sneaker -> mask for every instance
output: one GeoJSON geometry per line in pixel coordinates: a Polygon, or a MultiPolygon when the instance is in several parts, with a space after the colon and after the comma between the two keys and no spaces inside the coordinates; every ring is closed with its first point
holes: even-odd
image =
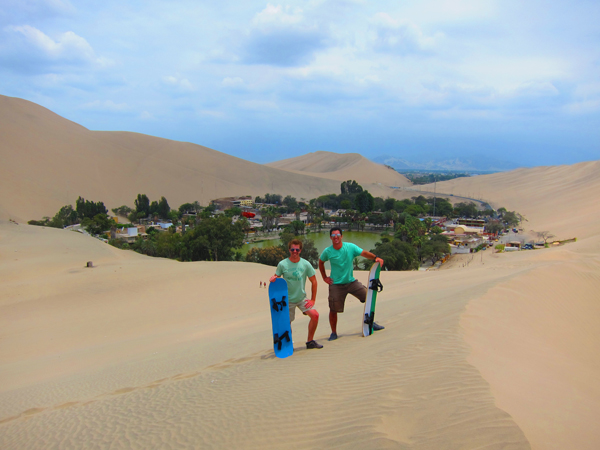
{"type": "Polygon", "coordinates": [[[376,323],[373,323],[373,330],[376,331],[382,330],[386,328],[385,327],[380,325],[376,323]]]}
{"type": "Polygon", "coordinates": [[[334,331],[330,336],[328,340],[331,341],[336,340],[338,337],[336,333],[334,331]]]}
{"type": "Polygon", "coordinates": [[[323,348],[323,345],[318,344],[315,340],[313,340],[306,343],[307,350],[308,349],[316,349],[323,348]]]}

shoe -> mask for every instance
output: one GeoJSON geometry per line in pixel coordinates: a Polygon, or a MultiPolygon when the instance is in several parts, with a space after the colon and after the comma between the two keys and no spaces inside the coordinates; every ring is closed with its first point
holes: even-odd
{"type": "Polygon", "coordinates": [[[328,340],[331,341],[336,340],[338,337],[336,333],[331,333],[331,334],[328,340]]]}
{"type": "Polygon", "coordinates": [[[316,349],[323,348],[323,345],[318,344],[315,340],[313,340],[306,343],[307,350],[308,349],[316,349]]]}
{"type": "Polygon", "coordinates": [[[376,323],[373,323],[373,330],[376,331],[382,330],[386,328],[385,327],[380,325],[376,323]]]}

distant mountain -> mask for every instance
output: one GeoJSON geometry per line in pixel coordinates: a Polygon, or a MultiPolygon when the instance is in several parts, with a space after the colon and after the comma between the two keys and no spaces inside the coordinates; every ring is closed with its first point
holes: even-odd
{"type": "Polygon", "coordinates": [[[428,155],[425,157],[415,156],[397,157],[389,155],[382,155],[371,159],[374,162],[387,165],[397,170],[432,170],[465,171],[498,172],[512,170],[521,167],[517,164],[483,155],[443,156],[434,156],[428,155]]]}

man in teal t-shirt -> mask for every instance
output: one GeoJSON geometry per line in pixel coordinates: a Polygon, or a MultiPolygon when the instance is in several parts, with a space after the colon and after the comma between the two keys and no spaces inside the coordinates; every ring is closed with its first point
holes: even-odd
{"type": "Polygon", "coordinates": [[[296,308],[300,309],[304,315],[307,315],[310,319],[308,327],[308,336],[306,344],[308,349],[319,348],[323,347],[314,340],[314,334],[318,325],[319,315],[314,306],[316,300],[317,288],[317,282],[314,268],[308,261],[300,257],[302,249],[302,241],[295,239],[289,242],[288,247],[290,254],[289,258],[284,259],[278,264],[275,275],[270,278],[270,282],[281,276],[287,281],[288,291],[290,322],[294,321],[296,308]],[[311,300],[306,299],[305,286],[307,277],[311,282],[311,300]]]}
{"type": "MultiPolygon", "coordinates": [[[[332,245],[328,247],[322,252],[319,262],[319,269],[324,281],[329,285],[329,306],[330,308],[329,319],[332,332],[329,341],[337,339],[337,318],[338,313],[343,313],[346,298],[349,293],[358,298],[363,304],[366,300],[367,288],[353,277],[353,261],[355,257],[360,256],[374,260],[383,266],[384,261],[372,253],[362,249],[353,243],[346,243],[342,242],[342,230],[338,227],[333,227],[330,231],[330,237],[332,241],[332,245]],[[327,276],[324,263],[330,261],[331,269],[330,276],[327,276]]],[[[385,328],[375,323],[372,328],[377,331],[385,328]]]]}

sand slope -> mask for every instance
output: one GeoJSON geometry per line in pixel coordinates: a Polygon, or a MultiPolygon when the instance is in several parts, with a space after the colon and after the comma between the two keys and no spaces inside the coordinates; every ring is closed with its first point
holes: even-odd
{"type": "MultiPolygon", "coordinates": [[[[0,218],[24,221],[54,215],[62,205],[74,204],[78,196],[95,201],[103,201],[109,209],[126,204],[133,208],[138,193],[145,193],[153,201],[165,196],[173,209],[184,203],[197,200],[203,205],[218,197],[240,195],[261,195],[275,193],[309,199],[324,194],[339,192],[339,183],[334,180],[302,174],[296,174],[239,159],[199,145],[168,140],[135,133],[91,131],[40,106],[22,99],[0,96],[0,193],[0,218]]],[[[382,195],[385,191],[381,186],[375,195],[382,195]]]]}
{"type": "MultiPolygon", "coordinates": [[[[442,449],[446,448],[593,449],[600,447],[600,433],[594,425],[600,413],[600,346],[599,342],[600,236],[594,222],[580,212],[594,197],[597,179],[590,175],[582,185],[574,186],[595,163],[556,168],[564,180],[544,176],[547,168],[533,169],[521,191],[525,197],[540,190],[547,193],[535,201],[516,203],[530,218],[548,218],[547,229],[580,230],[583,237],[575,243],[549,249],[507,254],[485,252],[457,257],[443,271],[382,273],[385,290],[378,298],[378,318],[387,329],[368,338],[360,337],[361,304],[351,299],[339,321],[339,340],[328,343],[326,291],[320,282],[317,306],[322,318],[316,336],[326,347],[320,351],[303,349],[307,322],[301,317],[293,325],[296,354],[285,361],[273,358],[266,290],[257,286],[273,272],[273,267],[240,263],[180,263],[123,252],[74,232],[0,222],[0,271],[3,275],[0,314],[0,447],[8,449],[39,448],[337,448],[442,449]],[[571,193],[562,215],[544,215],[565,190],[571,193]],[[87,260],[93,260],[97,268],[84,269],[87,260]]],[[[496,175],[496,199],[509,200],[514,175],[508,172],[504,185],[496,175]]]]}
{"type": "Polygon", "coordinates": [[[295,173],[301,173],[340,181],[355,180],[362,185],[379,184],[387,186],[411,186],[412,184],[408,179],[394,170],[373,162],[356,153],[341,154],[323,151],[317,151],[297,157],[270,163],[266,165],[295,173]]]}
{"type": "MultiPolygon", "coordinates": [[[[438,192],[483,198],[526,216],[525,228],[546,229],[562,238],[577,237],[577,242],[549,249],[502,254],[489,251],[455,257],[442,271],[382,273],[385,289],[378,297],[377,321],[387,328],[366,339],[360,336],[361,304],[351,298],[338,324],[339,340],[328,343],[327,290],[321,281],[316,306],[322,317],[315,337],[326,346],[321,350],[305,350],[307,320],[300,316],[292,326],[296,353],[282,361],[273,356],[267,292],[258,285],[273,273],[274,267],[242,263],[180,263],[122,251],[79,233],[0,221],[0,449],[148,449],[223,449],[325,449],[600,449],[600,432],[595,425],[600,414],[600,338],[600,302],[600,234],[598,226],[599,161],[568,166],[543,167],[437,183],[438,192]],[[91,260],[96,268],[83,268],[91,260]]],[[[130,193],[113,192],[119,175],[129,174],[123,186],[135,193],[151,183],[158,191],[145,190],[153,198],[164,194],[163,187],[188,194],[190,185],[197,189],[242,189],[266,192],[263,178],[299,181],[298,190],[308,177],[258,165],[259,178],[243,173],[249,164],[198,146],[127,133],[92,132],[27,102],[0,96],[3,142],[0,178],[2,214],[51,213],[68,201],[68,189],[96,201],[105,193],[117,205],[133,201],[130,193]],[[227,163],[238,179],[223,180],[210,170],[227,163]],[[91,167],[82,175],[68,175],[80,166],[91,167]],[[155,183],[159,173],[168,173],[160,187],[155,183]],[[199,172],[206,184],[194,184],[199,172]],[[183,191],[177,177],[186,180],[183,191]]],[[[319,180],[314,192],[331,182],[339,190],[339,180],[319,180]]]]}
{"type": "MultiPolygon", "coordinates": [[[[552,166],[523,169],[488,175],[456,179],[437,183],[437,192],[481,199],[490,202],[494,208],[504,207],[511,211],[517,211],[528,220],[522,224],[525,229],[540,231],[547,230],[563,239],[575,237],[582,238],[599,233],[597,225],[600,220],[600,210],[596,205],[594,199],[600,198],[600,161],[591,161],[568,166],[552,166]]],[[[433,185],[424,185],[423,189],[433,192],[433,185]]]]}

